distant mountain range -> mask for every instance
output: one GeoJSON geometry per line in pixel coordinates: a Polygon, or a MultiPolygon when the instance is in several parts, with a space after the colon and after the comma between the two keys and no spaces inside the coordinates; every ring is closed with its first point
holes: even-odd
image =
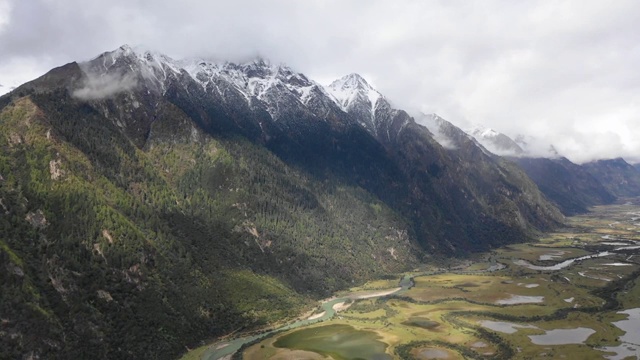
{"type": "Polygon", "coordinates": [[[613,203],[618,197],[638,196],[640,192],[640,174],[638,165],[632,166],[621,158],[595,161],[580,165],[560,156],[553,146],[549,145],[547,157],[534,157],[528,150],[529,143],[536,140],[520,136],[517,140],[513,140],[506,135],[491,129],[477,126],[465,132],[449,122],[434,114],[419,114],[418,121],[428,127],[438,142],[446,148],[457,149],[463,141],[473,141],[486,151],[509,159],[520,166],[535,183],[548,199],[552,200],[565,215],[573,215],[586,212],[590,206],[613,203]]]}
{"type": "Polygon", "coordinates": [[[539,233],[560,225],[564,214],[586,211],[587,206],[634,194],[634,172],[621,164],[599,163],[582,167],[561,159],[528,160],[498,156],[527,149],[507,137],[487,130],[470,135],[436,115],[422,115],[416,119],[393,105],[358,74],[347,75],[325,87],[286,66],[259,59],[240,64],[199,59],[174,60],[162,54],[123,46],[86,62],[66,64],[0,97],[0,234],[0,257],[7,270],[0,273],[2,326],[0,357],[93,358],[171,358],[203,339],[262,326],[295,315],[312,300],[366,280],[410,269],[437,256],[463,256],[513,242],[532,240],[539,233]]]}
{"type": "Polygon", "coordinates": [[[597,160],[580,165],[573,163],[565,157],[561,157],[551,144],[548,149],[547,157],[533,157],[528,148],[528,143],[536,139],[525,140],[525,136],[519,136],[517,140],[513,140],[507,136],[494,130],[481,127],[477,127],[468,132],[491,152],[508,157],[521,166],[545,195],[556,203],[563,213],[570,215],[586,212],[590,206],[611,203],[618,197],[630,197],[640,195],[640,173],[637,168],[629,164],[622,158],[597,160]]]}

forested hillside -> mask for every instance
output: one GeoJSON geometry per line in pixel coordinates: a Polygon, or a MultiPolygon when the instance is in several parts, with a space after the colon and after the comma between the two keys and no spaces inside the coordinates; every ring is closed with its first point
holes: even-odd
{"type": "Polygon", "coordinates": [[[330,181],[320,181],[286,165],[266,150],[240,138],[216,139],[202,133],[177,109],[168,109],[165,117],[154,122],[150,139],[142,150],[136,147],[115,126],[88,107],[71,101],[66,105],[47,101],[48,94],[17,98],[0,112],[0,203],[3,215],[0,219],[0,257],[5,271],[0,272],[2,325],[0,358],[18,358],[30,354],[51,358],[170,358],[195,341],[296,315],[311,297],[325,296],[342,287],[382,274],[406,269],[417,262],[405,222],[385,205],[360,189],[330,181]],[[45,108],[53,103],[60,108],[45,108]]]}

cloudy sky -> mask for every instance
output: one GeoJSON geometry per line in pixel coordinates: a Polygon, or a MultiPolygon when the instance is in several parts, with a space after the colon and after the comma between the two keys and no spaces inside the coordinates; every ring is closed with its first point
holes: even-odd
{"type": "Polygon", "coordinates": [[[0,92],[41,75],[51,68],[72,61],[86,60],[123,44],[140,45],[163,52],[175,58],[201,56],[239,61],[260,55],[274,62],[283,62],[324,84],[347,73],[359,72],[397,106],[410,111],[434,112],[464,128],[478,123],[513,136],[523,134],[536,137],[540,143],[552,143],[561,153],[578,162],[621,156],[630,161],[640,161],[640,2],[633,0],[520,1],[460,0],[425,1],[325,0],[223,1],[114,0],[97,2],[82,0],[0,0],[0,92]]]}

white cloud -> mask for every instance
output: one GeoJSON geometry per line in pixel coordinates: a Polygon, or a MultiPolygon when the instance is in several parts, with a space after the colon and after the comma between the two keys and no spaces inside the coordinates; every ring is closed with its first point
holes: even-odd
{"type": "Polygon", "coordinates": [[[137,81],[132,75],[128,74],[123,75],[119,74],[97,75],[88,72],[82,87],[73,91],[72,96],[82,100],[97,100],[111,97],[119,93],[134,89],[137,85],[137,81]]]}
{"type": "Polygon", "coordinates": [[[584,161],[594,158],[640,154],[640,118],[640,70],[640,37],[636,28],[640,20],[640,3],[634,0],[621,0],[606,3],[598,0],[533,1],[519,2],[503,0],[467,1],[385,1],[291,0],[214,2],[190,0],[181,1],[115,0],[100,4],[77,0],[0,0],[0,15],[3,3],[11,9],[8,24],[0,34],[0,84],[8,74],[9,64],[23,58],[39,59],[38,70],[48,69],[73,60],[84,60],[126,43],[151,47],[175,57],[202,55],[235,60],[261,55],[275,62],[284,62],[320,81],[355,72],[363,74],[399,107],[437,113],[463,128],[473,123],[480,123],[511,135],[526,133],[552,142],[558,150],[573,160],[584,161]],[[604,130],[617,136],[605,135],[604,130]]]}
{"type": "Polygon", "coordinates": [[[4,61],[0,61],[0,89],[0,95],[10,91],[23,83],[34,79],[40,76],[50,69],[48,66],[42,63],[43,58],[21,57],[14,57],[4,61]]]}
{"type": "Polygon", "coordinates": [[[6,28],[9,24],[10,20],[11,7],[11,3],[7,0],[0,0],[0,32],[1,32],[6,29],[6,28]]]}

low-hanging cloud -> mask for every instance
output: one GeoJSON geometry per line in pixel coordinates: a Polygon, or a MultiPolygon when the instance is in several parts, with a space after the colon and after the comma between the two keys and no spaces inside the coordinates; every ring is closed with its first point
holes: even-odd
{"type": "Polygon", "coordinates": [[[83,100],[99,100],[109,98],[119,93],[131,90],[137,86],[137,82],[134,76],[130,74],[103,74],[99,75],[88,73],[81,88],[77,89],[72,92],[73,97],[83,100]]]}

